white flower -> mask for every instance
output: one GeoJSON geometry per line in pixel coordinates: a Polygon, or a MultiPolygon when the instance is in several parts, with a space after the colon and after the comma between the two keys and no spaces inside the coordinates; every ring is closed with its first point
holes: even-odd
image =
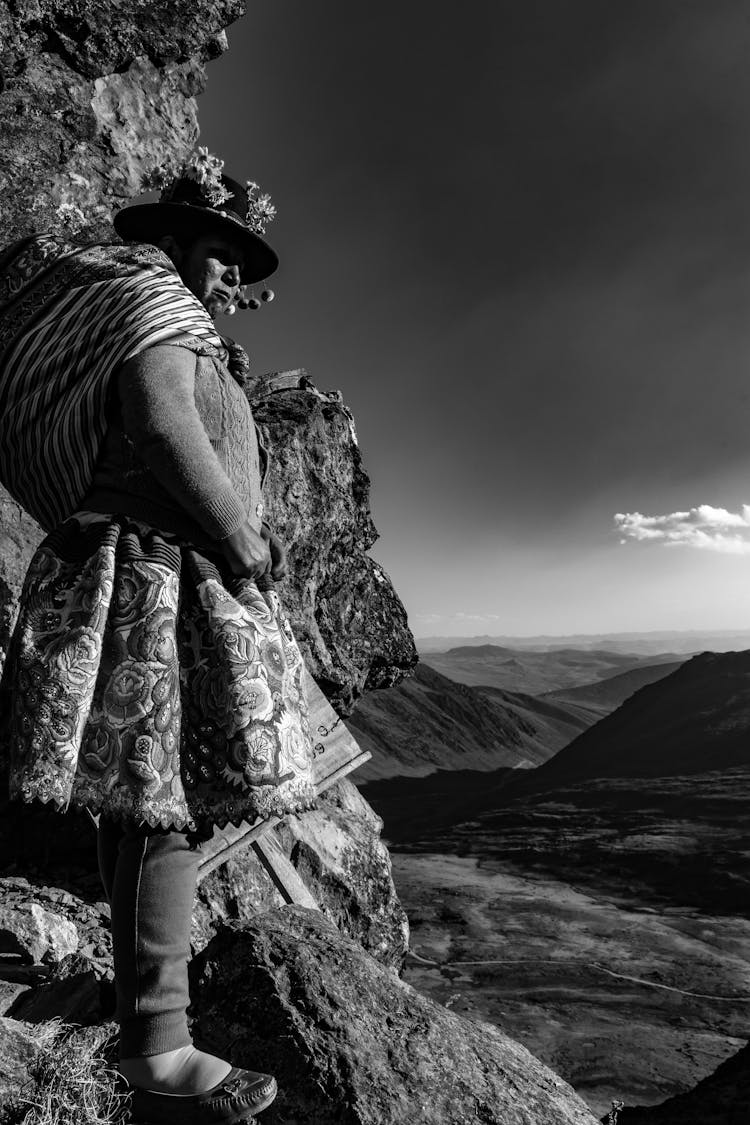
{"type": "MultiPolygon", "coordinates": [[[[182,178],[191,179],[199,185],[203,196],[212,207],[218,208],[233,197],[233,193],[227,189],[222,180],[224,161],[210,152],[206,146],[200,146],[173,174],[172,181],[165,186],[161,198],[164,203],[172,198],[176,181],[182,178]]],[[[248,206],[246,221],[252,232],[263,234],[267,223],[275,217],[276,211],[269,194],[256,195],[260,189],[255,181],[247,180],[248,206]]],[[[166,178],[166,165],[152,173],[148,180],[149,186],[166,178]]]]}

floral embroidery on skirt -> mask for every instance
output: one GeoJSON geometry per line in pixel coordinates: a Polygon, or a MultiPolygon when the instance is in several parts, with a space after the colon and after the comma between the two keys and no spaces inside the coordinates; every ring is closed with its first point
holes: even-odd
{"type": "Polygon", "coordinates": [[[3,693],[9,701],[10,796],[72,806],[161,826],[196,829],[299,811],[313,804],[312,749],[301,654],[274,591],[261,592],[255,583],[232,575],[218,556],[209,556],[126,517],[79,512],[46,537],[34,555],[24,582],[17,622],[3,675],[3,693]]]}

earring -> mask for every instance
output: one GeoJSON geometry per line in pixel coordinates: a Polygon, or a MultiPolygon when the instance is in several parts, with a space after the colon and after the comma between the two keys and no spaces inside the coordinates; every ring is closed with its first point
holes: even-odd
{"type": "Polygon", "coordinates": [[[247,290],[243,288],[243,295],[238,302],[238,307],[243,310],[248,309],[257,310],[260,306],[260,301],[255,297],[251,287],[250,290],[250,297],[247,296],[247,290]]]}
{"type": "Polygon", "coordinates": [[[236,311],[236,308],[234,304],[229,304],[224,311],[225,315],[230,316],[234,315],[236,311]]]}
{"type": "Polygon", "coordinates": [[[269,288],[262,290],[261,297],[262,302],[270,302],[274,300],[275,294],[273,290],[269,288]]]}

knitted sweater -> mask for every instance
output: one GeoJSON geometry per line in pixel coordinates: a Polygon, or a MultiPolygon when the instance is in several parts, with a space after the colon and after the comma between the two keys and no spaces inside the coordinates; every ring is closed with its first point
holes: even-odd
{"type": "Polygon", "coordinates": [[[259,531],[263,515],[262,492],[266,455],[258,440],[251,410],[242,388],[219,359],[195,354],[185,348],[168,347],[151,349],[125,365],[110,391],[107,414],[108,427],[94,472],[92,486],[80,505],[81,509],[129,515],[199,546],[210,547],[236,530],[247,520],[259,531]]]}

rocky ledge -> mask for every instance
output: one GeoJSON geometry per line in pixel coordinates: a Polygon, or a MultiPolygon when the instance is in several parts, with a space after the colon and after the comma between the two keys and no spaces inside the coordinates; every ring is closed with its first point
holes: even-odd
{"type": "Polygon", "coordinates": [[[321,914],[299,907],[288,907],[221,930],[194,964],[195,1034],[223,1051],[230,1047],[236,1064],[271,1071],[277,1076],[281,1093],[273,1107],[264,1115],[264,1125],[480,1125],[594,1125],[595,1119],[572,1089],[523,1048],[493,1026],[463,1018],[428,1000],[342,935],[321,914]]]}

